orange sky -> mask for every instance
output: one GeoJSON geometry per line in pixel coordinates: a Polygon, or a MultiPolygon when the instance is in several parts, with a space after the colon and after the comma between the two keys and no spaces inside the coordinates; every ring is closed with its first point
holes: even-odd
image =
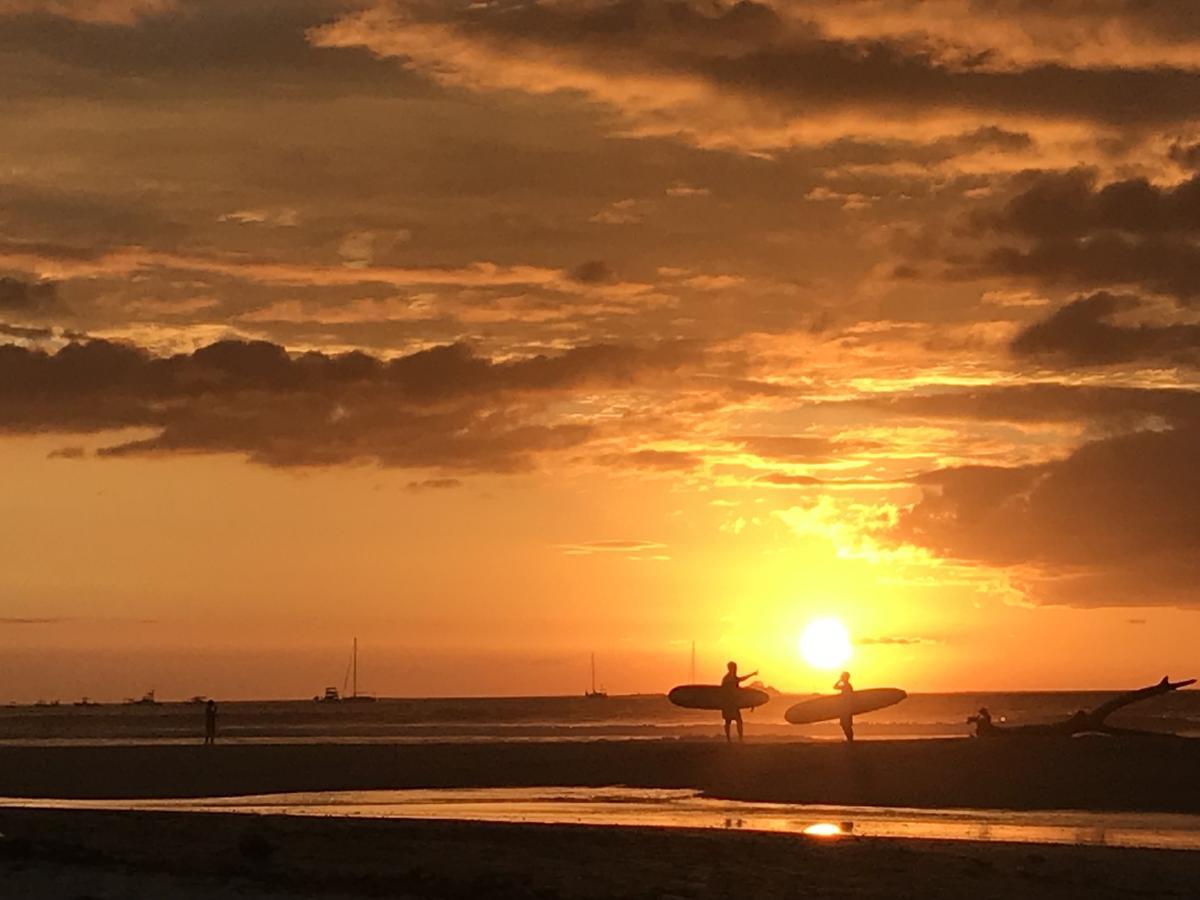
{"type": "Polygon", "coordinates": [[[341,681],[352,637],[360,637],[364,688],[383,694],[572,693],[586,688],[591,651],[609,691],[661,691],[686,678],[692,640],[704,675],[735,657],[781,689],[824,690],[833,679],[800,660],[795,643],[809,619],[834,615],[852,631],[856,682],[932,690],[1124,686],[1188,672],[1200,622],[1200,312],[1200,19],[1188,4],[1115,0],[1039,5],[959,0],[738,3],[584,0],[474,4],[436,0],[66,0],[53,4],[0,1],[0,112],[18,122],[0,152],[0,701],[137,695],[308,696],[341,681]]]}

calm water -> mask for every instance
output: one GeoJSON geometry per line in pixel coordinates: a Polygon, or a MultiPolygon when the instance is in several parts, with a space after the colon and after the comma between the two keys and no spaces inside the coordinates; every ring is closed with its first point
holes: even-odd
{"type": "MultiPolygon", "coordinates": [[[[527,740],[587,740],[613,738],[713,738],[721,732],[718,714],[677,709],[660,694],[589,699],[578,697],[528,698],[402,699],[353,704],[330,704],[302,701],[220,703],[222,741],[263,743],[316,742],[527,740]]],[[[203,731],[203,706],[185,703],[163,703],[152,705],[0,707],[0,744],[192,743],[203,731]]],[[[1100,703],[1112,693],[1027,693],[917,694],[897,706],[856,718],[856,733],[863,738],[947,737],[970,733],[964,719],[982,705],[989,707],[995,717],[1017,722],[1048,721],[1100,703]]],[[[1190,690],[1154,698],[1111,717],[1111,724],[1200,735],[1200,691],[1190,690]]],[[[782,695],[745,716],[748,736],[760,740],[841,738],[836,722],[798,728],[783,721],[783,710],[802,697],[782,695]]]]}
{"type": "Polygon", "coordinates": [[[1060,811],[1020,812],[965,809],[925,810],[897,808],[748,803],[705,798],[691,791],[618,788],[508,788],[304,793],[221,799],[134,801],[61,801],[0,799],[0,806],[31,808],[135,810],[376,818],[442,819],[529,823],[698,828],[790,833],[828,841],[859,837],[984,841],[1200,850],[1200,816],[1161,814],[1060,811]]]}

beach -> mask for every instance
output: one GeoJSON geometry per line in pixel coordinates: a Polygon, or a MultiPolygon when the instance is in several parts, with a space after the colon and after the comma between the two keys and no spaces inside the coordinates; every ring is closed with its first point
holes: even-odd
{"type": "MultiPolygon", "coordinates": [[[[745,832],[738,821],[701,829],[605,825],[372,818],[370,810],[342,816],[78,809],[26,809],[0,806],[0,896],[7,897],[447,897],[777,897],[803,895],[826,897],[1058,897],[1191,896],[1200,873],[1200,851],[872,837],[853,833],[830,837],[745,832]]],[[[380,743],[108,744],[89,746],[0,746],[0,797],[77,802],[238,797],[307,792],[523,787],[677,789],[730,801],[945,809],[1134,811],[1200,814],[1200,790],[1194,778],[1200,745],[1190,739],[1038,739],[865,741],[852,746],[825,741],[734,744],[695,739],[380,743]]]]}
{"type": "Polygon", "coordinates": [[[0,810],[0,896],[37,898],[128,897],[217,898],[483,897],[546,898],[852,897],[856,898],[941,897],[1007,898],[1192,897],[1200,869],[1200,854],[1185,852],[847,838],[827,839],[713,831],[446,822],[345,820],[198,814],[15,811],[0,810]]]}

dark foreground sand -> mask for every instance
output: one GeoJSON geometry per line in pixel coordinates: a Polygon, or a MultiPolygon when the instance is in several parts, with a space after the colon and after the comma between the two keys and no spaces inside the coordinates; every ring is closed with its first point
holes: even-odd
{"type": "Polygon", "coordinates": [[[840,838],[835,840],[729,832],[430,822],[265,818],[230,815],[0,810],[0,896],[7,898],[196,898],[339,897],[690,898],[694,897],[1013,898],[1195,897],[1200,878],[1200,853],[840,838]]]}
{"type": "Polygon", "coordinates": [[[64,747],[0,747],[0,796],[68,798],[145,798],[225,796],[298,791],[441,787],[630,785],[640,787],[693,788],[727,799],[865,805],[1034,809],[1135,810],[1200,813],[1200,741],[1177,739],[1033,739],[1015,740],[878,741],[848,746],[839,743],[747,744],[671,740],[540,743],[288,745],[64,747]]]}

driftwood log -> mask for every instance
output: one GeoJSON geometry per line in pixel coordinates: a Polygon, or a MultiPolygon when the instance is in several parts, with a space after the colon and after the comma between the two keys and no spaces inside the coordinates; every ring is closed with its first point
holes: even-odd
{"type": "Polygon", "coordinates": [[[1087,733],[1114,735],[1162,736],[1163,733],[1114,727],[1106,724],[1106,719],[1117,709],[1194,684],[1196,679],[1173,682],[1166,677],[1156,684],[1123,693],[1101,704],[1091,711],[1080,710],[1063,721],[1043,724],[1009,725],[995,725],[987,708],[982,709],[967,720],[975,725],[977,737],[1040,736],[1054,736],[1067,737],[1087,733]]]}

